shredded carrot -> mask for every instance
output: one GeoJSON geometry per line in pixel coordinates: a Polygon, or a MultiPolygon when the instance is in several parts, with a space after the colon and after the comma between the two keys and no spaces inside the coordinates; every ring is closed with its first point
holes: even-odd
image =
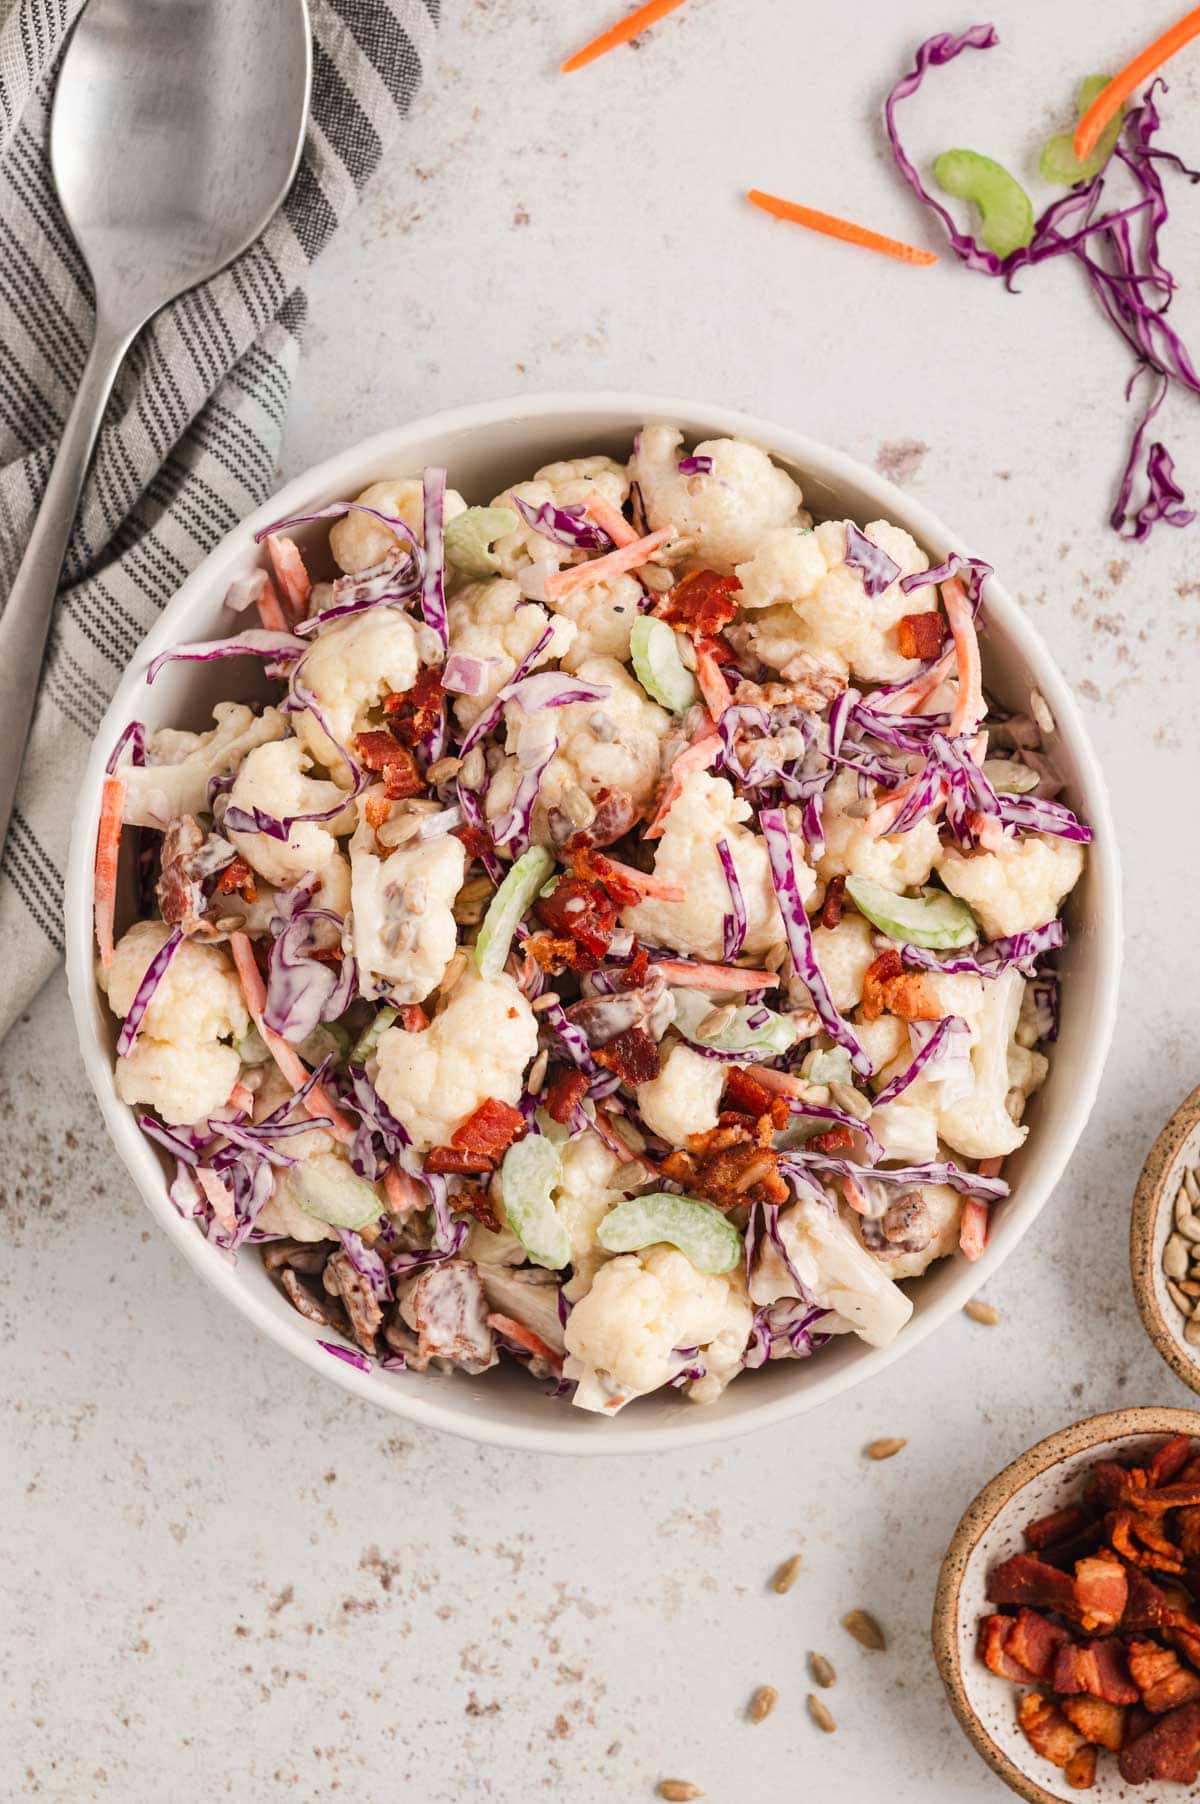
{"type": "Polygon", "coordinates": [[[906,263],[925,266],[939,261],[936,254],[886,236],[836,216],[774,196],[757,189],[747,191],[747,199],[755,206],[776,218],[793,222],[825,235],[884,254],[906,263]]]}
{"type": "Polygon", "coordinates": [[[808,1094],[809,1087],[805,1082],[789,1074],[767,1066],[755,1066],[751,1069],[753,1078],[761,1087],[783,1095],[801,1099],[808,1094]]]}
{"type": "Polygon", "coordinates": [[[1081,119],[1074,135],[1075,156],[1083,163],[1094,151],[1102,133],[1127,99],[1164,63],[1200,33],[1200,7],[1189,12],[1139,53],[1103,88],[1081,119]]]}
{"type": "Polygon", "coordinates": [[[266,572],[260,572],[263,578],[263,584],[255,603],[263,628],[271,631],[292,632],[292,623],[285,614],[279,596],[274,584],[266,572]]]}
{"type": "Polygon", "coordinates": [[[637,538],[599,558],[557,571],[546,577],[544,587],[547,600],[557,599],[639,567],[652,560],[654,553],[675,536],[674,527],[667,527],[641,538],[637,538]]]}
{"type": "Polygon", "coordinates": [[[96,844],[94,890],[94,908],[95,930],[103,970],[108,971],[113,961],[116,893],[125,791],[124,779],[117,773],[104,777],[96,844]]]}
{"type": "Polygon", "coordinates": [[[868,1216],[869,1208],[866,1197],[853,1177],[847,1174],[842,1177],[842,1189],[847,1203],[855,1212],[864,1217],[868,1216]]]}
{"type": "Polygon", "coordinates": [[[603,860],[603,870],[627,884],[631,889],[635,889],[644,897],[670,902],[683,902],[686,898],[686,889],[682,886],[665,880],[609,857],[605,854],[603,860]]]}
{"type": "Polygon", "coordinates": [[[719,721],[731,702],[732,696],[720,664],[713,651],[711,639],[700,638],[695,641],[696,677],[707,708],[714,721],[719,721]]]}
{"type": "Polygon", "coordinates": [[[587,493],[582,504],[587,514],[609,537],[615,546],[621,547],[634,543],[638,536],[636,531],[619,510],[594,488],[587,493]]]}
{"type": "Polygon", "coordinates": [[[971,1261],[978,1259],[985,1249],[988,1237],[989,1213],[987,1205],[975,1198],[968,1198],[964,1202],[960,1223],[960,1249],[966,1258],[971,1261]]]}
{"type": "Polygon", "coordinates": [[[233,1196],[228,1183],[216,1172],[203,1166],[195,1168],[195,1178],[211,1207],[218,1224],[226,1234],[234,1234],[238,1224],[233,1196]]]}
{"type": "Polygon", "coordinates": [[[254,1101],[254,1093],[240,1081],[233,1086],[226,1106],[248,1113],[252,1112],[254,1101]]]}
{"type": "Polygon", "coordinates": [[[561,1372],[564,1358],[530,1328],[508,1316],[501,1313],[490,1313],[486,1319],[489,1326],[546,1363],[556,1372],[561,1372]]]}
{"type": "Polygon", "coordinates": [[[664,960],[656,962],[653,968],[661,973],[668,984],[679,987],[728,992],[737,992],[777,986],[779,982],[778,974],[774,972],[714,964],[692,964],[679,961],[664,960]]]}
{"type": "Polygon", "coordinates": [[[1002,822],[995,816],[972,812],[967,815],[966,820],[967,827],[974,835],[983,849],[987,851],[996,852],[1004,850],[1009,844],[1002,822]]]}
{"type": "Polygon", "coordinates": [[[297,622],[305,618],[312,589],[312,584],[301,554],[294,541],[285,535],[270,534],[265,541],[284,604],[291,610],[293,620],[297,622]]]}
{"type": "MultiPolygon", "coordinates": [[[[886,836],[903,810],[906,801],[923,780],[924,772],[919,772],[895,790],[889,792],[888,797],[865,818],[864,825],[869,836],[874,839],[886,836]]],[[[939,793],[930,810],[931,817],[944,804],[946,789],[944,783],[939,786],[939,793]]]]}
{"type": "Polygon", "coordinates": [[[910,683],[879,700],[871,698],[871,706],[878,712],[898,714],[914,713],[919,709],[955,666],[957,659],[956,649],[951,645],[938,661],[926,672],[913,678],[910,683]]]}
{"type": "Polygon", "coordinates": [[[946,735],[952,740],[965,733],[974,733],[985,711],[983,698],[981,657],[972,612],[960,582],[953,578],[941,584],[941,591],[951,629],[957,666],[958,687],[946,735]]]}
{"type": "Polygon", "coordinates": [[[671,767],[663,793],[655,812],[643,835],[647,841],[661,837],[670,809],[680,796],[685,778],[694,771],[710,769],[720,750],[721,743],[718,733],[707,725],[705,730],[678,755],[671,767]]]}
{"type": "MultiPolygon", "coordinates": [[[[266,999],[266,988],[254,957],[251,941],[244,932],[236,931],[228,936],[247,1009],[278,1067],[295,1089],[299,1089],[311,1075],[293,1048],[265,1024],[263,1015],[266,999]]],[[[329,1130],[338,1139],[348,1144],[354,1137],[354,1126],[336,1106],[322,1085],[318,1083],[310,1091],[303,1106],[311,1117],[328,1116],[333,1124],[329,1130]]]]}
{"type": "Polygon", "coordinates": [[[383,1181],[389,1209],[393,1214],[405,1214],[428,1206],[429,1198],[425,1190],[413,1176],[394,1164],[385,1170],[383,1181]]]}
{"type": "Polygon", "coordinates": [[[683,4],[683,0],[646,0],[646,2],[614,26],[599,35],[570,57],[561,66],[561,73],[574,72],[622,45],[663,18],[683,4]]]}

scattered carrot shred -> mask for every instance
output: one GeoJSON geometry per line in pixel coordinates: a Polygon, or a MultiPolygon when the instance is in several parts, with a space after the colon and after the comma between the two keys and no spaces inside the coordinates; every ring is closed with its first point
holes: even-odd
{"type": "Polygon", "coordinates": [[[597,60],[608,52],[623,45],[682,5],[684,0],[646,0],[646,2],[614,26],[599,35],[570,57],[561,66],[561,73],[573,72],[597,60]]]}
{"type": "Polygon", "coordinates": [[[125,780],[116,773],[105,776],[96,841],[94,893],[95,928],[102,968],[107,972],[111,967],[114,955],[114,929],[116,892],[125,790],[125,780]]]}
{"type": "Polygon", "coordinates": [[[926,267],[938,261],[936,254],[875,232],[845,219],[754,189],[747,191],[747,199],[759,209],[777,218],[799,224],[817,232],[884,254],[903,262],[926,267]]]}
{"type": "Polygon", "coordinates": [[[268,575],[263,571],[264,583],[256,603],[261,623],[264,629],[273,631],[288,632],[292,631],[292,623],[284,613],[276,587],[268,575]]]}
{"type": "MultiPolygon", "coordinates": [[[[291,1045],[266,1025],[263,1016],[266,1000],[266,987],[256,962],[250,938],[244,932],[236,931],[229,934],[229,947],[235,964],[247,1010],[281,1072],[298,1090],[311,1075],[291,1045]]],[[[346,1144],[354,1138],[354,1127],[351,1121],[339,1110],[321,1084],[316,1083],[302,1105],[310,1116],[328,1116],[332,1124],[328,1131],[346,1144]]]]}
{"type": "Polygon", "coordinates": [[[1190,11],[1134,57],[1099,93],[1080,121],[1074,137],[1075,155],[1082,163],[1094,150],[1102,133],[1127,99],[1165,62],[1200,34],[1200,7],[1190,11]]]}

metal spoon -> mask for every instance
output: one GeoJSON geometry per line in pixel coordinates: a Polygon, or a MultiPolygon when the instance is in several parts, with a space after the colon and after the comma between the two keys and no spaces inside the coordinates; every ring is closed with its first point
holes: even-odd
{"type": "Polygon", "coordinates": [[[0,848],[7,834],[63,560],[106,405],[123,358],[141,327],[161,308],[232,261],[259,236],[287,194],[300,158],[311,90],[312,46],[307,0],[90,0],[64,53],[55,95],[50,136],[51,164],[62,207],[94,280],[97,307],[94,338],[33,531],[0,621],[0,848]]]}

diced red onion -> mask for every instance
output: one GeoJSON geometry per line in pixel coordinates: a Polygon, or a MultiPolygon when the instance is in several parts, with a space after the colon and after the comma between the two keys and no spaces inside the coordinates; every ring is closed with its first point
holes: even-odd
{"type": "Polygon", "coordinates": [[[712,473],[713,467],[713,460],[711,456],[705,454],[688,456],[678,460],[677,469],[680,474],[689,475],[707,475],[712,473]]]}
{"type": "Polygon", "coordinates": [[[489,670],[498,660],[491,658],[481,658],[454,651],[447,659],[442,672],[442,687],[449,692],[470,697],[482,695],[487,691],[489,670]]]}

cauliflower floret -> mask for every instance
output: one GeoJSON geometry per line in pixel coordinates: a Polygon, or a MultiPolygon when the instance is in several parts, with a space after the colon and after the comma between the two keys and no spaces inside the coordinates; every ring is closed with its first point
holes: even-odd
{"type": "MultiPolygon", "coordinates": [[[[343,799],[342,791],[333,783],[305,776],[311,762],[299,739],[288,739],[258,747],[244,760],[230,795],[230,805],[249,811],[255,807],[279,819],[325,811],[343,799]]],[[[341,814],[326,822],[296,821],[286,842],[264,833],[229,830],[229,838],[246,861],[269,882],[283,888],[293,884],[309,871],[319,875],[331,894],[341,894],[348,886],[333,867],[346,862],[339,850],[334,832],[349,832],[356,817],[351,804],[341,814]]]]}
{"type": "Polygon", "coordinates": [[[539,470],[531,480],[514,484],[495,499],[493,507],[506,508],[517,515],[519,525],[493,545],[493,557],[501,574],[511,578],[532,563],[551,562],[556,568],[579,561],[581,553],[548,537],[526,522],[515,505],[517,495],[534,510],[548,504],[561,508],[582,504],[593,489],[619,510],[628,496],[629,484],[624,468],[605,456],[593,456],[550,464],[539,470]]]}
{"type": "MultiPolygon", "coordinates": [[[[301,675],[304,686],[312,693],[334,740],[350,748],[355,735],[367,728],[370,710],[379,706],[388,692],[403,693],[414,685],[419,666],[416,630],[408,617],[397,609],[380,606],[346,618],[322,631],[303,660],[301,675]]],[[[329,735],[307,709],[292,716],[297,737],[343,789],[352,788],[352,775],[329,735]]]]}
{"type": "MultiPolygon", "coordinates": [[[[185,939],[177,948],[146,1009],[133,1048],[116,1063],[116,1091],[127,1103],[149,1103],[168,1123],[189,1124],[210,1115],[225,1104],[241,1070],[239,1053],[224,1041],[244,1038],[250,1022],[231,960],[220,946],[185,939]]],[[[116,946],[111,968],[99,976],[115,1015],[126,1017],[148,966],[170,935],[164,922],[146,920],[132,926],[116,946]]]]}
{"type": "MultiPolygon", "coordinates": [[[[882,1347],[890,1344],[912,1315],[912,1303],[882,1271],[844,1222],[823,1205],[809,1199],[780,1212],[777,1225],[796,1272],[817,1303],[848,1323],[870,1345],[882,1347]]],[[[795,1284],[774,1248],[767,1244],[750,1284],[750,1297],[757,1304],[767,1304],[795,1293],[795,1284]]],[[[820,1323],[822,1330],[838,1331],[838,1324],[820,1323]]]]}
{"type": "Polygon", "coordinates": [[[804,497],[795,482],[758,447],[739,439],[717,439],[697,444],[694,454],[712,459],[712,473],[687,475],[678,470],[683,434],[677,429],[661,425],[644,427],[637,437],[629,467],[631,479],[639,484],[650,531],[674,525],[679,536],[657,554],[660,562],[671,564],[687,559],[712,569],[728,571],[751,556],[767,531],[796,521],[804,497]]]}
{"type": "MultiPolygon", "coordinates": [[[[935,1116],[939,1138],[965,1157],[981,1159],[1007,1155],[1022,1144],[1029,1130],[1016,1124],[1005,1106],[1010,1089],[1009,1058],[1016,1045],[1015,1036],[1025,984],[1019,973],[1011,966],[994,979],[965,975],[926,977],[944,1014],[963,1018],[970,1031],[970,1058],[973,1082],[967,1095],[945,1100],[944,1085],[927,1076],[920,1075],[905,1092],[905,1101],[927,1109],[935,1116]]],[[[887,1081],[912,1058],[911,1050],[905,1048],[893,1070],[875,1073],[887,1081]]]]}
{"type": "Polygon", "coordinates": [[[857,812],[859,804],[857,779],[853,771],[840,771],[825,791],[823,814],[825,851],[817,866],[823,882],[839,874],[869,877],[897,893],[925,884],[941,852],[938,824],[927,816],[906,833],[875,839],[866,832],[863,816],[857,812]]]}
{"type": "MultiPolygon", "coordinates": [[[[808,636],[796,611],[788,605],[766,607],[742,617],[728,629],[728,636],[735,649],[745,657],[763,663],[791,681],[793,671],[801,671],[804,667],[795,661],[802,659],[808,662],[813,657],[808,636]]],[[[846,662],[832,647],[823,646],[818,657],[834,679],[843,684],[848,680],[849,671],[846,662]]]]}
{"type": "Polygon", "coordinates": [[[388,1108],[401,1121],[419,1150],[449,1142],[453,1130],[488,1097],[516,1106],[520,1098],[524,1071],[537,1052],[537,1021],[524,995],[506,973],[486,981],[470,963],[443,1010],[424,1031],[412,1033],[393,1026],[379,1040],[377,1090],[388,1108]]]}
{"type": "MultiPolygon", "coordinates": [[[[329,543],[333,557],[344,572],[354,574],[370,569],[387,558],[397,544],[397,534],[369,514],[351,511],[337,521],[330,530],[329,543]]],[[[370,484],[356,499],[358,504],[402,519],[422,544],[424,510],[423,483],[417,478],[390,478],[370,484]]],[[[466,510],[466,503],[456,491],[447,489],[444,500],[444,521],[448,522],[466,510]]]]}
{"type": "Polygon", "coordinates": [[[1049,1072],[1049,1059],[1035,1050],[1025,1048],[1014,1038],[1008,1050],[1008,1081],[1010,1088],[1008,1104],[1011,1113],[1016,1107],[1018,1120],[1022,1115],[1029,1096],[1043,1084],[1049,1072]]]}
{"type": "MultiPolygon", "coordinates": [[[[896,625],[905,614],[937,610],[939,593],[933,584],[906,593],[898,578],[877,596],[867,596],[861,570],[845,561],[847,521],[825,521],[809,534],[792,527],[770,531],[736,572],[743,586],[738,601],[748,609],[769,609],[788,603],[798,619],[798,648],[823,655],[836,654],[857,678],[878,682],[899,680],[913,671],[915,663],[900,654],[896,641],[896,625]]],[[[882,520],[869,523],[864,535],[894,559],[901,577],[927,570],[929,561],[907,532],[882,520]]]]}
{"type": "Polygon", "coordinates": [[[458,697],[453,706],[461,726],[469,727],[497,693],[513,676],[517,667],[534,648],[549,624],[555,629],[543,652],[529,665],[531,670],[562,657],[571,648],[576,632],[571,620],[552,618],[541,605],[523,600],[517,583],[499,578],[471,584],[459,590],[448,606],[449,651],[491,661],[488,668],[486,689],[477,696],[458,697]]]}
{"type": "MultiPolygon", "coordinates": [[[[931,1236],[927,1245],[913,1253],[894,1248],[880,1254],[868,1250],[868,1255],[882,1272],[895,1283],[920,1275],[936,1260],[953,1255],[958,1249],[963,1199],[953,1188],[943,1185],[923,1185],[917,1191],[924,1206],[931,1236]]],[[[842,1215],[862,1243],[862,1217],[845,1208],[842,1215]]],[[[895,1201],[901,1193],[893,1189],[889,1194],[895,1201]]]]}
{"type": "MultiPolygon", "coordinates": [[[[403,844],[384,858],[377,856],[375,834],[364,813],[351,844],[353,948],[358,970],[359,994],[372,999],[384,994],[396,1005],[421,1003],[439,983],[457,947],[457,927],[452,910],[465,876],[466,854],[462,841],[449,833],[425,842],[414,840],[403,844]]],[[[366,793],[382,797],[382,788],[366,793]]]]}
{"type": "Polygon", "coordinates": [[[640,1114],[652,1131],[673,1147],[683,1147],[689,1134],[706,1132],[716,1126],[726,1074],[723,1063],[707,1058],[683,1042],[677,1042],[668,1050],[658,1077],[637,1086],[637,1103],[640,1114]]]}
{"type": "Polygon", "coordinates": [[[813,930],[813,943],[817,962],[829,988],[836,1008],[844,1014],[861,1003],[865,973],[877,955],[873,940],[873,928],[865,918],[855,913],[846,913],[834,930],[818,925],[813,930]]]}
{"type": "Polygon", "coordinates": [[[1001,851],[965,853],[950,847],[943,853],[938,870],[947,888],[969,904],[988,939],[1005,937],[1036,928],[1055,918],[1063,899],[1079,880],[1085,863],[1083,846],[1059,837],[1029,835],[1005,844],[1001,851]]]}
{"type": "Polygon", "coordinates": [[[631,631],[639,616],[642,590],[636,579],[628,574],[597,583],[554,600],[549,604],[557,615],[575,626],[575,637],[561,660],[562,668],[576,672],[587,659],[601,657],[625,663],[629,660],[631,631]]]}
{"type": "Polygon", "coordinates": [[[248,706],[228,701],[215,704],[212,715],[217,724],[209,731],[198,734],[164,727],[147,735],[145,766],[124,765],[121,773],[125,783],[123,824],[163,829],[182,814],[198,815],[208,809],[207,789],[210,779],[235,772],[252,748],[283,738],[289,729],[281,713],[269,706],[258,715],[248,706]]]}
{"type": "Polygon", "coordinates": [[[660,1388],[680,1369],[675,1348],[696,1346],[703,1350],[718,1341],[713,1363],[719,1371],[727,1365],[728,1347],[741,1335],[739,1355],[747,1340],[753,1316],[748,1303],[727,1277],[701,1274],[680,1251],[659,1244],[638,1255],[622,1255],[607,1262],[597,1274],[589,1292],[573,1309],[564,1331],[568,1353],[566,1375],[580,1380],[575,1404],[612,1413],[631,1397],[660,1388]]]}
{"type": "MultiPolygon", "coordinates": [[[[884,1158],[908,1165],[935,1161],[938,1155],[938,1139],[937,1118],[929,1109],[911,1101],[906,1092],[893,1102],[873,1110],[870,1125],[884,1147],[884,1158]]],[[[907,1050],[901,1068],[911,1060],[911,1050],[907,1050]]]]}
{"type": "Polygon", "coordinates": [[[566,1298],[574,1304],[587,1293],[599,1268],[611,1257],[596,1239],[599,1223],[623,1195],[611,1185],[620,1162],[595,1133],[587,1131],[566,1142],[560,1149],[562,1175],[552,1194],[558,1219],[570,1238],[572,1275],[564,1287],[566,1298]]]}
{"type": "MultiPolygon", "coordinates": [[[[609,690],[604,700],[571,704],[551,711],[559,748],[544,773],[533,818],[533,838],[537,843],[550,844],[548,813],[559,806],[566,791],[576,785],[593,799],[604,788],[624,791],[639,808],[649,803],[658,785],[661,743],[672,729],[672,717],[650,699],[622,665],[610,658],[587,658],[574,673],[584,682],[609,690]]],[[[519,780],[518,760],[509,756],[494,775],[484,804],[490,820],[509,813],[519,780]]],[[[508,709],[510,751],[527,719],[515,702],[508,709]]]]}
{"type": "MultiPolygon", "coordinates": [[[[723,959],[722,919],[729,908],[729,888],[717,850],[717,840],[726,838],[740,882],[748,921],[743,951],[750,957],[760,957],[786,937],[771,879],[766,843],[742,824],[751,814],[750,805],[736,797],[728,780],[693,771],[684,779],[679,796],[671,808],[655,855],[655,875],[684,887],[686,900],[674,903],[649,898],[622,910],[622,922],[641,938],[713,962],[723,959]]],[[[815,889],[815,878],[804,860],[803,842],[793,835],[797,874],[805,901],[815,889]]]]}

